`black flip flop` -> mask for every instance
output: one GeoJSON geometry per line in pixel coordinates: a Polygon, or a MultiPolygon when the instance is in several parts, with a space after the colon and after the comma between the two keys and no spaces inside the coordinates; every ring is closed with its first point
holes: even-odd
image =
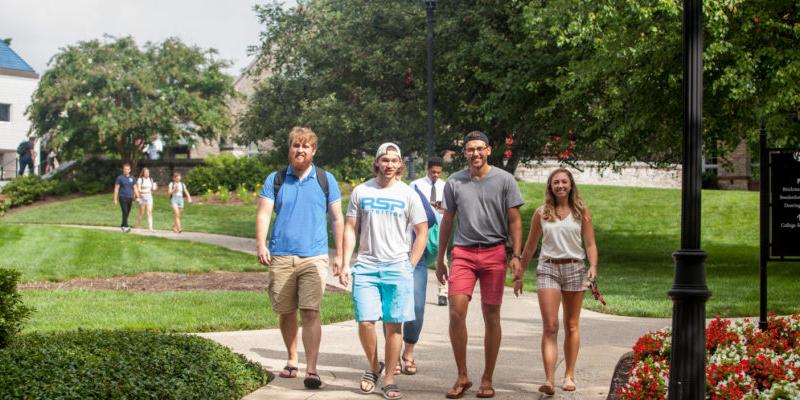
{"type": "Polygon", "coordinates": [[[322,384],[322,382],[320,376],[316,373],[307,373],[307,375],[303,382],[306,389],[319,389],[322,384]]]}

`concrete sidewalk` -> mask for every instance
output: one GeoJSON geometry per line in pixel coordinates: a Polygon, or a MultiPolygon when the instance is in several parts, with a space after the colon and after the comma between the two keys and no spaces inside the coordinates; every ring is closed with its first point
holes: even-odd
{"type": "MultiPolygon", "coordinates": [[[[494,377],[494,383],[498,399],[528,399],[549,398],[536,391],[545,378],[540,356],[541,320],[535,294],[526,294],[516,299],[510,288],[505,291],[502,315],[503,341],[494,377]]],[[[671,323],[666,319],[648,319],[611,316],[584,310],[582,314],[582,345],[576,372],[577,392],[569,393],[558,390],[554,398],[581,399],[604,399],[607,395],[614,368],[621,355],[630,350],[637,338],[648,331],[663,328],[671,323]]],[[[301,370],[296,379],[277,378],[270,384],[247,396],[246,400],[289,399],[329,399],[380,398],[380,391],[366,397],[358,392],[360,377],[367,364],[358,337],[357,324],[353,321],[323,326],[323,333],[319,369],[325,385],[319,391],[304,390],[302,383],[304,354],[300,348],[301,370]]],[[[416,349],[418,374],[413,376],[399,375],[396,380],[407,399],[442,399],[456,377],[448,331],[448,308],[436,305],[435,278],[431,270],[428,282],[428,296],[423,331],[416,349]]],[[[200,335],[214,340],[255,361],[277,374],[285,364],[286,352],[278,329],[255,331],[205,333],[200,335]]],[[[469,342],[468,349],[468,362],[471,378],[474,384],[465,397],[474,398],[479,384],[483,366],[483,325],[480,309],[480,298],[477,288],[468,315],[469,342]]],[[[563,374],[563,359],[560,359],[557,373],[558,385],[563,374]]],[[[383,355],[383,341],[380,340],[379,354],[383,355]]]]}
{"type": "MultiPolygon", "coordinates": [[[[541,318],[535,293],[526,293],[515,299],[512,289],[506,288],[502,310],[503,341],[494,376],[494,385],[498,399],[528,399],[551,398],[580,399],[606,399],[614,368],[621,355],[630,350],[637,339],[646,332],[670,326],[671,320],[612,316],[583,310],[581,320],[582,343],[576,370],[577,392],[565,393],[559,389],[554,397],[543,396],[536,390],[545,379],[540,354],[541,318]]],[[[318,370],[325,384],[319,391],[304,390],[302,383],[304,354],[300,348],[301,369],[297,379],[277,378],[270,384],[247,396],[246,400],[345,399],[376,399],[382,397],[379,391],[367,396],[359,393],[360,376],[367,365],[358,337],[357,325],[353,320],[324,326],[318,370]]],[[[448,308],[436,306],[436,284],[434,274],[430,270],[428,280],[427,301],[423,331],[416,349],[418,374],[413,376],[398,375],[396,381],[407,399],[442,399],[456,377],[448,330],[448,308]]],[[[211,333],[198,334],[225,345],[277,374],[285,364],[285,349],[278,329],[211,333]]],[[[473,385],[464,398],[475,398],[483,367],[483,324],[480,309],[480,295],[477,287],[468,316],[469,343],[468,348],[468,364],[473,385]]],[[[255,239],[192,232],[148,231],[134,228],[133,234],[207,243],[255,255],[255,239]]],[[[556,375],[558,385],[564,372],[562,349],[556,375]]],[[[85,228],[119,231],[112,227],[76,226],[85,228]]],[[[329,284],[339,286],[338,282],[329,274],[329,284]]],[[[383,342],[380,338],[379,354],[383,355],[383,342]]],[[[560,344],[563,339],[563,330],[560,334],[560,344]]]]}

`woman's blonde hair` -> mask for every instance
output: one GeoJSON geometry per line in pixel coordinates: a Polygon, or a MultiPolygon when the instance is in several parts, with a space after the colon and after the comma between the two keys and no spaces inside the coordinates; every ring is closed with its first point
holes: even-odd
{"type": "Polygon", "coordinates": [[[544,198],[544,203],[542,213],[542,219],[548,221],[552,221],[557,218],[555,208],[556,200],[555,195],[552,191],[552,181],[555,175],[559,173],[564,173],[568,176],[571,188],[568,198],[568,203],[573,216],[576,220],[581,221],[586,209],[586,205],[580,196],[573,176],[570,171],[565,168],[557,168],[551,172],[547,180],[544,198]]]}

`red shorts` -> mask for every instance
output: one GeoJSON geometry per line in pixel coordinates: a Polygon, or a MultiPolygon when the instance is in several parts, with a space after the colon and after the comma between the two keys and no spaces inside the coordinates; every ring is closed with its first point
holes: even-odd
{"type": "Polygon", "coordinates": [[[452,251],[449,277],[448,282],[450,296],[457,295],[467,295],[471,299],[477,279],[480,280],[480,287],[482,303],[493,305],[501,305],[502,301],[506,278],[507,260],[505,247],[502,243],[488,248],[454,246],[452,251]]]}

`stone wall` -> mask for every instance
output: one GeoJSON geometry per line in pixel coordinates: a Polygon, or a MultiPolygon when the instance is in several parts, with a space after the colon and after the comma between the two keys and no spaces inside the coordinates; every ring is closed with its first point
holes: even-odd
{"type": "MultiPolygon", "coordinates": [[[[674,165],[665,169],[659,169],[653,168],[644,163],[633,163],[617,169],[607,168],[599,168],[598,163],[586,161],[578,163],[576,168],[566,166],[572,173],[578,184],[605,185],[662,188],[681,188],[681,165],[674,165]]],[[[528,166],[519,165],[514,175],[519,179],[526,182],[546,183],[547,178],[552,170],[562,165],[558,161],[551,160],[528,166]]]]}

